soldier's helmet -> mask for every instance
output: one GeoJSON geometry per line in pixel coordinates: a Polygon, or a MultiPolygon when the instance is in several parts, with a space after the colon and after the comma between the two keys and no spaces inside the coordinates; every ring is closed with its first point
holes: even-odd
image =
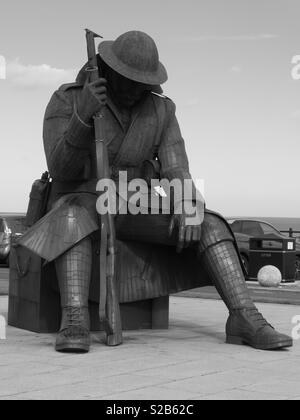
{"type": "Polygon", "coordinates": [[[131,80],[141,83],[152,85],[160,85],[167,81],[168,77],[166,69],[160,61],[158,51],[155,42],[150,36],[143,32],[139,31],[130,31],[121,35],[114,41],[102,41],[97,49],[101,57],[106,64],[118,73],[131,80]]]}

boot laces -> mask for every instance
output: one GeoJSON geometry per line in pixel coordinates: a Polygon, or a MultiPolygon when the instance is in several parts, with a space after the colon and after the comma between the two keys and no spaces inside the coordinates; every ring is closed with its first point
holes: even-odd
{"type": "Polygon", "coordinates": [[[72,326],[77,327],[81,326],[82,313],[82,309],[79,307],[68,307],[67,310],[67,321],[69,326],[72,327],[72,326]]]}
{"type": "Polygon", "coordinates": [[[248,315],[252,322],[256,325],[257,329],[258,332],[265,328],[267,326],[272,327],[270,328],[274,329],[271,324],[269,324],[263,316],[257,309],[258,308],[247,308],[246,310],[248,315]]]}
{"type": "Polygon", "coordinates": [[[82,321],[83,311],[81,307],[67,307],[66,309],[67,323],[68,327],[62,331],[66,337],[71,337],[75,336],[80,337],[85,337],[88,335],[88,331],[82,325],[82,321]]]}

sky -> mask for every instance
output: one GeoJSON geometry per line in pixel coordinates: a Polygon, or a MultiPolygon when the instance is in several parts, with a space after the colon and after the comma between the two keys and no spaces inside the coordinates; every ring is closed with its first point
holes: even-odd
{"type": "Polygon", "coordinates": [[[42,140],[42,129],[44,112],[51,95],[61,84],[72,81],[86,59],[86,52],[84,28],[89,28],[103,35],[104,39],[114,39],[127,30],[142,30],[153,37],[159,49],[160,59],[168,70],[169,80],[163,87],[164,93],[176,103],[177,115],[185,141],[193,178],[204,179],[206,206],[228,216],[251,216],[300,217],[300,195],[297,190],[300,173],[300,81],[292,78],[292,58],[300,53],[300,27],[299,22],[300,4],[299,0],[213,0],[87,0],[83,2],[67,0],[11,0],[7,2],[0,0],[0,79],[3,78],[3,58],[6,63],[6,79],[0,81],[0,212],[26,212],[31,185],[46,169],[42,140]]]}

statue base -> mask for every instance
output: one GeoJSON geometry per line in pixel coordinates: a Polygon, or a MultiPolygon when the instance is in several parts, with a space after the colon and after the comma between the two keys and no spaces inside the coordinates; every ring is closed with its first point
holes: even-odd
{"type": "MultiPolygon", "coordinates": [[[[9,301],[8,324],[14,327],[27,330],[38,333],[55,333],[59,331],[61,316],[60,299],[54,263],[50,263],[45,265],[43,260],[26,249],[20,248],[16,249],[12,248],[10,258],[9,301]]],[[[169,324],[169,296],[159,297],[159,298],[143,300],[135,302],[120,303],[123,330],[152,329],[167,329],[169,324]]],[[[99,331],[99,326],[98,303],[90,301],[91,331],[99,331]]],[[[93,276],[92,283],[95,282],[96,276],[93,276]]],[[[98,285],[92,284],[93,289],[98,285]]]]}

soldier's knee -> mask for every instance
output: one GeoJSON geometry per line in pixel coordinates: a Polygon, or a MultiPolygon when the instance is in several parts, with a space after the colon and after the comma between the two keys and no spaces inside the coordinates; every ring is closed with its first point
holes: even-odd
{"type": "Polygon", "coordinates": [[[226,222],[219,216],[215,214],[207,213],[206,212],[202,226],[202,231],[201,240],[199,244],[201,253],[202,252],[209,247],[213,245],[224,241],[228,241],[233,242],[234,238],[226,222]]]}

